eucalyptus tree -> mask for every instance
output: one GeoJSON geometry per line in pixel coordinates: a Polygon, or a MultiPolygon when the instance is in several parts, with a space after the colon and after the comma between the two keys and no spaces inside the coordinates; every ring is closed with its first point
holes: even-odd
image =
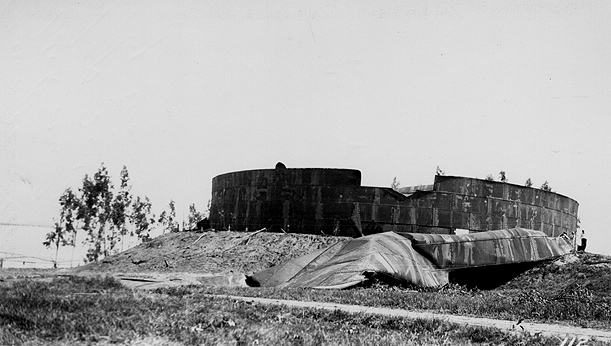
{"type": "Polygon", "coordinates": [[[88,248],[85,261],[90,263],[112,254],[120,239],[123,248],[123,241],[126,235],[132,236],[137,235],[139,240],[143,241],[150,239],[149,231],[155,221],[154,216],[151,212],[152,205],[148,197],[134,199],[131,193],[128,170],[124,165],[121,171],[121,181],[119,190],[116,194],[113,192],[114,186],[103,162],[97,172],[91,177],[86,174],[76,195],[70,188],[66,189],[59,199],[61,207],[59,221],[55,222],[54,230],[48,234],[43,244],[49,247],[56,246],[56,261],[59,247],[66,245],[75,245],[77,237],[77,230],[82,229],[86,236],[84,243],[88,248]]]}
{"type": "Polygon", "coordinates": [[[55,246],[55,250],[54,267],[57,267],[57,261],[59,249],[62,246],[75,246],[78,226],[76,225],[77,221],[78,212],[80,205],[80,200],[69,187],[62,194],[59,199],[60,207],[60,212],[59,221],[54,221],[54,228],[52,232],[47,233],[45,241],[42,243],[47,247],[55,246]]]}
{"type": "Polygon", "coordinates": [[[168,211],[164,210],[160,215],[158,222],[163,228],[163,235],[167,232],[179,232],[179,225],[176,219],[176,215],[175,202],[171,199],[168,206],[169,210],[168,211]]]}
{"type": "Polygon", "coordinates": [[[108,239],[109,241],[111,250],[113,250],[120,237],[121,245],[121,252],[123,249],[125,237],[129,232],[129,219],[131,211],[132,200],[131,189],[131,185],[129,185],[129,174],[125,165],[120,172],[121,180],[120,189],[113,199],[111,215],[112,225],[112,231],[108,239]]]}
{"type": "Polygon", "coordinates": [[[198,211],[195,204],[194,203],[189,206],[188,224],[187,226],[189,230],[193,230],[197,227],[197,223],[205,218],[204,214],[198,211]]]}
{"type": "Polygon", "coordinates": [[[106,168],[103,163],[91,179],[87,174],[83,180],[83,185],[81,189],[82,207],[82,213],[78,214],[82,218],[83,228],[87,234],[86,241],[90,246],[86,255],[87,261],[92,262],[108,255],[111,248],[107,243],[107,229],[111,226],[113,201],[113,186],[106,168]]]}
{"type": "Polygon", "coordinates": [[[142,200],[138,195],[132,204],[132,212],[130,218],[134,226],[134,232],[140,241],[146,241],[150,240],[150,231],[151,227],[155,222],[155,215],[151,213],[152,206],[149,198],[145,196],[142,200]]]}

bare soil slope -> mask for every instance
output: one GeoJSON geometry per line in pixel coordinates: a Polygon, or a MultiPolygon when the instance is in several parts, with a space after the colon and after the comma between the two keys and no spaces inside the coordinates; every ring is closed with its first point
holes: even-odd
{"type": "Polygon", "coordinates": [[[240,273],[248,275],[295,258],[349,239],[345,237],[339,237],[265,232],[243,232],[221,231],[200,233],[190,232],[170,233],[141,244],[124,252],[108,257],[97,263],[93,263],[77,268],[76,271],[89,271],[115,273],[120,272],[126,273],[133,272],[180,272],[225,274],[240,273]]]}
{"type": "MultiPolygon", "coordinates": [[[[341,237],[263,232],[243,232],[222,231],[201,233],[191,232],[170,233],[141,244],[124,252],[108,257],[99,262],[81,266],[75,270],[115,273],[158,272],[164,273],[181,272],[219,274],[239,273],[248,275],[306,254],[350,239],[346,237],[341,237]]],[[[611,257],[602,255],[586,253],[579,253],[565,256],[561,258],[544,262],[529,270],[508,283],[503,288],[517,288],[558,289],[560,282],[563,286],[572,285],[584,286],[591,290],[602,291],[611,295],[611,257]]]]}
{"type": "Polygon", "coordinates": [[[595,295],[601,297],[611,297],[611,257],[603,255],[584,252],[586,253],[571,253],[558,259],[546,261],[527,271],[503,286],[504,289],[531,289],[556,295],[558,299],[583,299],[595,295]]]}
{"type": "MultiPolygon", "coordinates": [[[[350,239],[345,237],[341,237],[263,232],[241,232],[222,231],[200,233],[190,232],[172,233],[161,236],[121,253],[106,258],[100,262],[78,267],[76,271],[119,273],[154,273],[233,274],[243,274],[248,275],[306,254],[350,239]]],[[[570,292],[580,295],[593,293],[598,296],[611,296],[611,257],[587,253],[578,253],[565,256],[561,258],[544,262],[525,272],[500,288],[505,289],[532,289],[564,296],[570,292]]]]}

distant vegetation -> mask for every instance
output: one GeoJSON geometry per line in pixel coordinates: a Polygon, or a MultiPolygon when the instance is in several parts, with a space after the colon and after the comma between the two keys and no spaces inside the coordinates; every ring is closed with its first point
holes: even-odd
{"type": "Polygon", "coordinates": [[[400,186],[400,182],[398,181],[396,175],[393,179],[392,184],[391,182],[391,187],[393,190],[398,191],[400,186]]]}
{"type": "Polygon", "coordinates": [[[49,247],[54,245],[56,249],[56,256],[60,246],[70,245],[75,246],[77,233],[80,229],[87,234],[85,242],[88,247],[86,262],[92,262],[109,255],[113,253],[117,245],[126,235],[137,236],[139,240],[148,240],[151,227],[155,222],[154,215],[151,211],[152,205],[148,197],[132,196],[128,169],[124,165],[120,175],[120,184],[117,192],[103,163],[92,178],[86,174],[82,181],[82,186],[75,193],[71,188],[67,188],[59,198],[60,208],[59,220],[55,221],[54,231],[47,234],[47,238],[43,244],[49,247]]]}
{"type": "MultiPolygon", "coordinates": [[[[553,192],[553,191],[547,180],[541,185],[540,189],[544,191],[553,192]]],[[[509,182],[505,171],[499,171],[499,182],[509,182]]],[[[391,185],[392,190],[398,190],[400,183],[395,176],[391,185]]],[[[437,165],[435,176],[444,176],[445,172],[437,165]]],[[[494,174],[488,174],[483,180],[490,181],[495,181],[494,174]]],[[[533,183],[530,177],[524,183],[524,187],[532,187],[533,183]]]]}
{"type": "Polygon", "coordinates": [[[549,184],[547,180],[541,185],[541,190],[551,192],[553,191],[552,188],[549,184]]]}
{"type": "MultiPolygon", "coordinates": [[[[78,231],[83,231],[86,235],[85,245],[89,247],[84,262],[93,262],[112,254],[123,250],[124,241],[126,236],[135,237],[140,241],[150,241],[150,232],[156,223],[165,231],[174,232],[179,231],[174,201],[170,200],[168,210],[164,210],[157,220],[152,210],[152,204],[148,197],[134,196],[131,192],[129,173],[125,165],[120,171],[120,186],[116,189],[103,163],[92,177],[86,174],[82,181],[82,185],[76,192],[71,188],[67,188],[59,198],[60,210],[59,219],[54,222],[54,230],[46,235],[46,240],[42,243],[48,247],[54,247],[56,251],[55,260],[57,264],[57,254],[61,246],[75,246],[78,231]],[[121,249],[116,247],[121,243],[121,249]]],[[[189,223],[183,227],[194,227],[195,223],[203,218],[203,214],[197,211],[193,203],[189,208],[189,223]]]]}
{"type": "MultiPolygon", "coordinates": [[[[544,191],[553,192],[553,191],[547,180],[541,185],[540,189],[544,191]]],[[[505,171],[500,171],[499,174],[499,181],[502,182],[508,182],[507,176],[505,171]]],[[[525,181],[524,186],[527,187],[532,187],[533,183],[530,177],[525,181]]],[[[488,174],[485,178],[486,181],[495,181],[494,177],[492,174],[488,174]]]]}

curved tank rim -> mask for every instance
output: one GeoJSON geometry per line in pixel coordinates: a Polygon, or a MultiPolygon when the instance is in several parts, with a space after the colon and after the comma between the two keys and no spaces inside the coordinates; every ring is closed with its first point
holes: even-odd
{"type": "MultiPolygon", "coordinates": [[[[578,204],[579,204],[576,200],[566,195],[552,191],[546,191],[539,189],[541,188],[533,187],[529,187],[522,185],[514,183],[508,182],[495,181],[495,180],[491,181],[484,179],[472,177],[463,176],[449,175],[444,175],[440,177],[471,179],[477,180],[489,183],[503,184],[512,185],[517,187],[528,188],[533,190],[537,190],[557,195],[571,200],[578,204]]],[[[435,176],[436,180],[437,176],[435,176]]]]}
{"type": "MultiPolygon", "coordinates": [[[[279,169],[280,170],[284,170],[291,171],[289,170],[297,171],[295,170],[308,171],[346,171],[357,172],[361,175],[361,171],[357,169],[347,168],[285,168],[287,169],[279,169]]],[[[229,172],[217,175],[213,179],[227,175],[238,173],[266,172],[270,172],[277,171],[278,169],[270,168],[272,169],[256,169],[244,170],[229,172]]]]}

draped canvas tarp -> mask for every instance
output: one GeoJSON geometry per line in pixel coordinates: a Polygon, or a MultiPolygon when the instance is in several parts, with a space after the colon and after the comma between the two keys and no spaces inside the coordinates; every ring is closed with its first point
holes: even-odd
{"type": "Polygon", "coordinates": [[[569,253],[573,248],[566,237],[547,237],[544,232],[520,228],[483,232],[461,235],[399,233],[410,240],[416,251],[427,258],[439,268],[451,270],[505,264],[511,264],[540,261],[569,253]]]}
{"type": "Polygon", "coordinates": [[[554,238],[547,237],[543,232],[519,228],[484,232],[462,235],[448,235],[387,232],[354,239],[330,247],[256,273],[250,277],[251,283],[266,287],[346,288],[361,283],[374,273],[383,275],[424,287],[439,287],[448,283],[450,271],[459,269],[531,262],[535,262],[569,253],[572,249],[568,240],[562,237],[554,238]]]}

